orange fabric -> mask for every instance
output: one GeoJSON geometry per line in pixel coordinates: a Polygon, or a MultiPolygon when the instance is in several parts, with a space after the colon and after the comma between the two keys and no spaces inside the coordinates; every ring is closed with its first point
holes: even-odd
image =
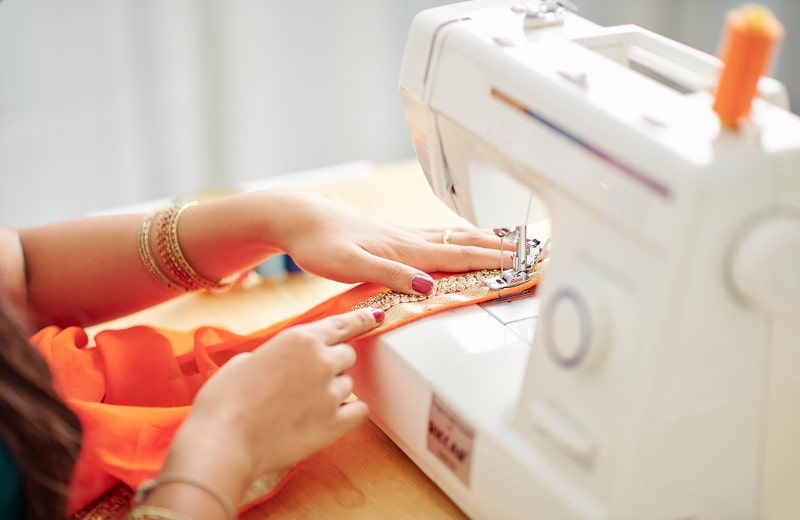
{"type": "MultiPolygon", "coordinates": [[[[69,507],[70,515],[100,497],[119,481],[134,488],[157,474],[168,452],[173,436],[189,412],[192,400],[204,382],[225,362],[238,353],[251,351],[287,327],[310,322],[349,310],[355,305],[387,289],[373,284],[362,284],[328,300],[299,315],[246,335],[239,335],[220,328],[204,327],[188,332],[179,332],[140,326],[122,330],[104,331],[96,335],[94,349],[90,346],[86,333],[80,328],[47,327],[32,337],[31,342],[47,360],[52,368],[55,388],[79,417],[84,429],[83,449],[74,473],[69,507]]],[[[515,288],[495,291],[471,300],[448,303],[382,326],[369,332],[364,336],[382,333],[429,314],[462,305],[518,293],[532,288],[539,281],[536,279],[515,288]]],[[[268,498],[280,487],[280,483],[259,501],[268,498]]]]}

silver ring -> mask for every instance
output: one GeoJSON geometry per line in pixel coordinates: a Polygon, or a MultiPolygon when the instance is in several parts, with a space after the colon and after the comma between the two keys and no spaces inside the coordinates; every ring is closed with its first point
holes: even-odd
{"type": "Polygon", "coordinates": [[[443,231],[442,236],[442,243],[445,244],[450,244],[451,237],[453,232],[453,230],[449,228],[448,228],[443,231]]]}

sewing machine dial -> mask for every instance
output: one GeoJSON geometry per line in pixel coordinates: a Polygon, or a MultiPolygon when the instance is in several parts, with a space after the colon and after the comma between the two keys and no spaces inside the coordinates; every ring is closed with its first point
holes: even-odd
{"type": "Polygon", "coordinates": [[[544,344],[547,352],[551,359],[563,368],[587,368],[595,365],[601,357],[608,341],[609,328],[604,309],[585,293],[574,287],[568,286],[555,290],[542,313],[544,344]]]}
{"type": "Polygon", "coordinates": [[[743,231],[733,252],[728,269],[734,292],[758,308],[773,313],[800,313],[800,278],[797,267],[800,262],[800,218],[793,214],[778,214],[762,218],[748,229],[743,231]],[[754,282],[754,276],[758,276],[758,283],[754,282]]]}

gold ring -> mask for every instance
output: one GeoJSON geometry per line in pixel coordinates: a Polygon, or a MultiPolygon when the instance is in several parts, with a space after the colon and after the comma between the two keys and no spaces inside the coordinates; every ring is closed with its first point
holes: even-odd
{"type": "Polygon", "coordinates": [[[445,244],[450,244],[451,237],[453,232],[453,230],[449,228],[448,228],[443,231],[442,236],[442,243],[445,244]]]}

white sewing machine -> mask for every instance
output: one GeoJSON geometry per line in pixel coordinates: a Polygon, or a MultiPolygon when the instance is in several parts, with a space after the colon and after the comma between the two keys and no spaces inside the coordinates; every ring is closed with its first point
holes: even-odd
{"type": "Polygon", "coordinates": [[[738,131],[722,128],[711,107],[719,60],[633,26],[599,27],[562,8],[559,2],[476,1],[446,6],[421,13],[412,23],[400,84],[418,158],[437,196],[481,228],[522,225],[547,216],[553,229],[546,275],[535,296],[510,302],[470,306],[421,319],[360,346],[355,393],[370,405],[373,419],[470,517],[497,519],[715,519],[800,518],[800,119],[785,109],[786,95],[778,83],[762,77],[750,120],[738,131]]]}

